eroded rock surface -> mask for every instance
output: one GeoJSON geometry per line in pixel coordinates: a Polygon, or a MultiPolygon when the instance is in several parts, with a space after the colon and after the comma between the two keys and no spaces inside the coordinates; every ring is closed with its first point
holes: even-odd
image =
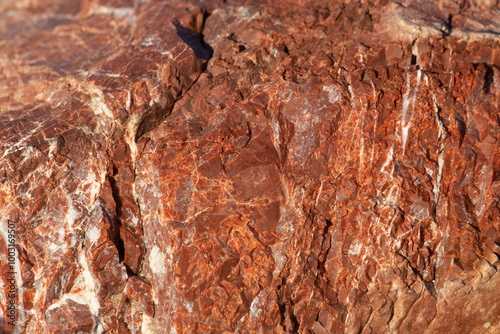
{"type": "Polygon", "coordinates": [[[496,1],[281,1],[220,1],[38,0],[0,3],[0,203],[2,272],[8,272],[8,219],[16,223],[16,327],[8,325],[9,284],[3,276],[0,295],[3,333],[500,333],[500,124],[500,8],[496,1]]]}

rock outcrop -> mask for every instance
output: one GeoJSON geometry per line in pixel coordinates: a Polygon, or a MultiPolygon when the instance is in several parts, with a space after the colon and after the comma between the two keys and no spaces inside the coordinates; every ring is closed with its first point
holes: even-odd
{"type": "Polygon", "coordinates": [[[177,1],[87,0],[10,0],[0,3],[0,211],[1,333],[500,333],[500,63],[500,7],[497,1],[465,0],[344,1],[188,0],[177,1]]]}

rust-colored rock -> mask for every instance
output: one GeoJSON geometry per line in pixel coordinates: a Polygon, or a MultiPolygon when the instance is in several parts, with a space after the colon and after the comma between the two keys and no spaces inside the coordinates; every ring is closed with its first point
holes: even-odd
{"type": "Polygon", "coordinates": [[[258,0],[211,1],[45,0],[22,2],[9,0],[0,4],[0,201],[1,333],[500,333],[500,115],[500,8],[496,1],[291,1],[273,2],[258,0]]]}

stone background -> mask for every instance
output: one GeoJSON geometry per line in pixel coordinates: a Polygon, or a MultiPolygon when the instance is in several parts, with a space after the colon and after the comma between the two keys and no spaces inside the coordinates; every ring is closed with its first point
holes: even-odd
{"type": "Polygon", "coordinates": [[[500,144],[500,7],[497,1],[442,0],[298,1],[241,0],[179,1],[83,0],[8,0],[0,2],[0,271],[7,272],[7,219],[16,221],[18,314],[15,329],[7,323],[8,286],[3,276],[0,285],[1,333],[456,333],[500,333],[500,144]]]}

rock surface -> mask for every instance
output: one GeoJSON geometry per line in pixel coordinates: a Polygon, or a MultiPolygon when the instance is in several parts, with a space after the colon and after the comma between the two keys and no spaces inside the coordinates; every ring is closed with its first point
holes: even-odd
{"type": "Polygon", "coordinates": [[[0,3],[0,272],[15,271],[15,299],[11,299],[7,274],[2,274],[0,297],[1,333],[500,333],[500,112],[500,8],[496,1],[323,1],[212,0],[208,1],[57,0],[7,1],[0,3]],[[16,255],[12,270],[9,263],[9,234],[15,234],[16,255]],[[18,309],[12,327],[7,305],[12,301],[18,309]],[[8,231],[9,220],[15,223],[15,233],[8,231]]]}

